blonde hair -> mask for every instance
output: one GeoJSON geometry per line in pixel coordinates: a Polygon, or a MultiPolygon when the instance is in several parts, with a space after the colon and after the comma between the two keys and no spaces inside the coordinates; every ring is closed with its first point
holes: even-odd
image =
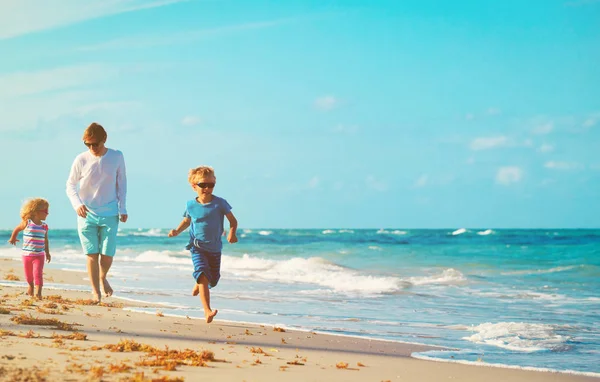
{"type": "Polygon", "coordinates": [[[49,207],[49,202],[42,198],[33,198],[25,201],[21,208],[20,215],[23,221],[25,221],[32,218],[34,213],[39,210],[46,209],[49,207]]]}
{"type": "Polygon", "coordinates": [[[202,178],[211,177],[213,177],[216,181],[216,177],[213,168],[209,166],[200,166],[198,167],[190,170],[188,174],[188,180],[190,184],[195,184],[199,182],[202,178]]]}
{"type": "Polygon", "coordinates": [[[83,140],[94,138],[98,139],[98,142],[102,142],[106,141],[107,138],[107,134],[103,127],[99,124],[95,122],[92,122],[85,130],[83,136],[83,140]]]}

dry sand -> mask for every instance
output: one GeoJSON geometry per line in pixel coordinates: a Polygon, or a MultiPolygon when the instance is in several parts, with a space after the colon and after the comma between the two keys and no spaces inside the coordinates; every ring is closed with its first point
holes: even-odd
{"type": "MultiPolygon", "coordinates": [[[[200,380],[239,381],[425,381],[600,381],[598,378],[578,375],[520,370],[419,360],[409,357],[412,352],[427,350],[427,346],[361,339],[287,330],[279,332],[272,327],[219,321],[218,315],[213,324],[206,324],[202,320],[163,316],[159,306],[132,303],[113,297],[103,299],[103,305],[86,305],[91,295],[85,292],[46,289],[42,301],[29,299],[23,287],[0,286],[0,381],[196,381],[200,380]],[[156,308],[156,314],[135,313],[126,309],[137,306],[156,308]],[[57,320],[43,323],[42,319],[57,320]]],[[[46,268],[45,280],[88,287],[83,273],[60,271],[46,268]]],[[[22,279],[21,263],[11,260],[0,260],[0,279],[5,279],[11,273],[22,279]]]]}

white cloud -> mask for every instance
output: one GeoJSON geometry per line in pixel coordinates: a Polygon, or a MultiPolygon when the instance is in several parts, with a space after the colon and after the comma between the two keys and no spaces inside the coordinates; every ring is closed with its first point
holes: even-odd
{"type": "Polygon", "coordinates": [[[195,126],[201,123],[201,119],[199,117],[189,115],[191,116],[187,116],[182,119],[181,124],[185,126],[195,126]]]}
{"type": "Polygon", "coordinates": [[[428,183],[429,176],[427,174],[423,174],[417,179],[414,185],[416,187],[425,187],[428,183]]]}
{"type": "Polygon", "coordinates": [[[339,106],[340,101],[335,97],[331,95],[328,95],[317,98],[314,102],[314,106],[318,109],[325,111],[328,111],[333,109],[338,106],[339,106]]]}
{"type": "Polygon", "coordinates": [[[372,175],[368,175],[365,180],[366,184],[370,189],[382,192],[387,191],[388,187],[386,183],[377,179],[372,175]]]}
{"type": "Polygon", "coordinates": [[[548,134],[553,131],[554,126],[553,122],[548,122],[539,125],[533,128],[532,132],[535,134],[540,135],[544,135],[548,134]]]}
{"type": "Polygon", "coordinates": [[[578,164],[573,162],[555,161],[549,161],[544,164],[544,168],[559,170],[570,170],[579,168],[581,166],[578,164]]]}
{"type": "Polygon", "coordinates": [[[489,108],[488,107],[487,113],[490,115],[497,115],[501,114],[501,110],[497,108],[493,107],[489,108]]]}
{"type": "Polygon", "coordinates": [[[236,32],[263,29],[291,23],[299,20],[299,18],[283,18],[269,21],[251,22],[201,29],[184,31],[167,34],[134,36],[121,38],[116,39],[93,45],[83,46],[77,49],[81,51],[115,50],[122,49],[145,48],[160,46],[190,43],[205,38],[236,32]]]}
{"type": "Polygon", "coordinates": [[[118,75],[120,71],[118,67],[95,63],[96,64],[86,64],[27,72],[25,71],[11,73],[0,75],[0,99],[13,99],[17,97],[36,94],[51,91],[72,88],[88,84],[99,82],[118,75]]]}
{"type": "Polygon", "coordinates": [[[0,40],[10,38],[35,32],[64,26],[90,19],[98,18],[110,15],[169,5],[188,0],[63,0],[1,0],[0,5],[0,40]]]}
{"type": "Polygon", "coordinates": [[[353,134],[357,132],[358,130],[358,126],[352,125],[346,125],[338,124],[333,130],[333,131],[338,133],[353,134]]]}
{"type": "Polygon", "coordinates": [[[309,180],[308,184],[308,188],[313,189],[318,187],[320,183],[320,180],[318,176],[315,176],[309,180]]]}
{"type": "Polygon", "coordinates": [[[542,144],[538,149],[539,152],[545,153],[550,152],[554,150],[554,146],[549,144],[542,144]]]}
{"type": "Polygon", "coordinates": [[[521,168],[514,166],[508,166],[499,168],[496,174],[496,183],[503,185],[509,185],[521,181],[523,176],[523,172],[521,168]]]}
{"type": "Polygon", "coordinates": [[[582,126],[586,128],[590,128],[596,125],[600,119],[600,115],[594,115],[589,117],[583,122],[582,126]]]}
{"type": "Polygon", "coordinates": [[[474,139],[470,145],[471,150],[484,150],[499,147],[506,145],[508,140],[505,136],[497,136],[495,137],[482,137],[474,139]]]}

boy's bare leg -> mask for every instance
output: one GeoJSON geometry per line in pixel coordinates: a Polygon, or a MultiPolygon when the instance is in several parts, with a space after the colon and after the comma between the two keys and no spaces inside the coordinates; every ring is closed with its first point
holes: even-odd
{"type": "Polygon", "coordinates": [[[101,302],[101,296],[99,282],[100,277],[99,276],[99,264],[98,262],[99,254],[87,254],[87,266],[88,274],[92,288],[92,291],[94,298],[93,300],[97,302],[101,302]]]}
{"type": "Polygon", "coordinates": [[[194,286],[192,293],[192,296],[196,296],[200,293],[200,289],[198,288],[200,288],[199,284],[196,283],[194,286]]]}
{"type": "Polygon", "coordinates": [[[36,285],[35,290],[36,288],[36,298],[40,300],[42,299],[42,286],[36,285]]]}
{"type": "Polygon", "coordinates": [[[208,280],[203,273],[198,279],[198,284],[200,297],[204,310],[205,315],[206,323],[211,323],[213,319],[219,311],[215,309],[214,312],[210,307],[210,292],[208,286],[208,280]]]}
{"type": "Polygon", "coordinates": [[[34,284],[32,283],[27,284],[29,285],[27,292],[27,295],[31,297],[33,297],[34,293],[34,284]]]}
{"type": "Polygon", "coordinates": [[[100,255],[100,279],[102,283],[102,288],[106,297],[112,296],[113,290],[106,278],[113,261],[113,257],[104,255],[100,255]]]}

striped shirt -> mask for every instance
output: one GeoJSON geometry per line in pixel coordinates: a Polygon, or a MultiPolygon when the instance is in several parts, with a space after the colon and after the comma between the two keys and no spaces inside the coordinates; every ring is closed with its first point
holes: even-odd
{"type": "Polygon", "coordinates": [[[32,220],[28,220],[27,225],[23,232],[23,256],[34,256],[45,255],[45,240],[48,229],[48,227],[44,222],[40,225],[35,224],[32,220]]]}

